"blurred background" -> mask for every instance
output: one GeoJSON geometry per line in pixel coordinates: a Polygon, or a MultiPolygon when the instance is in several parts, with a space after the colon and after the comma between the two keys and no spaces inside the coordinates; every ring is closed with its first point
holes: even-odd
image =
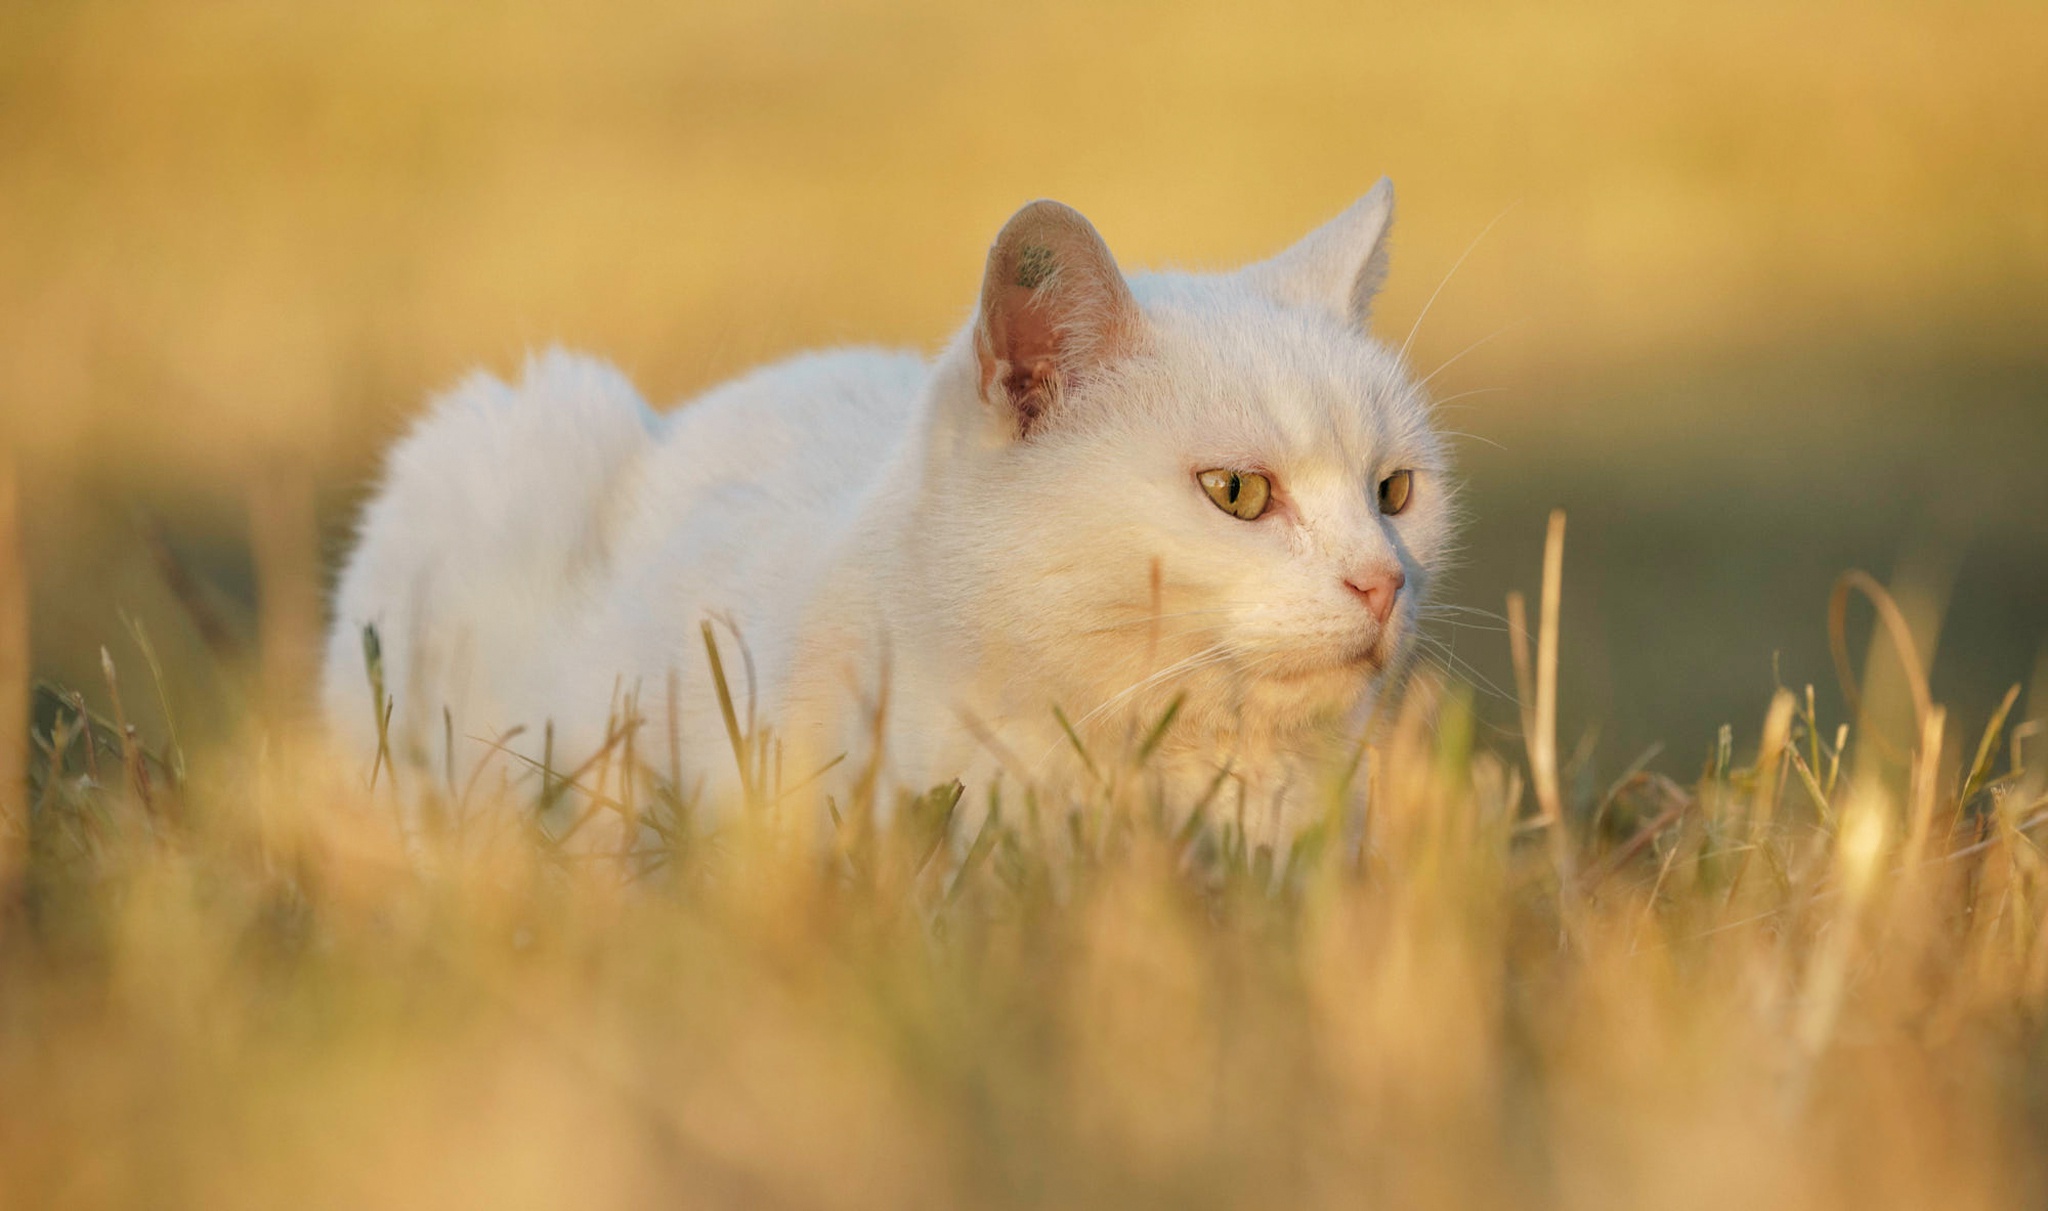
{"type": "MultiPolygon", "coordinates": [[[[1658,741],[1674,774],[1696,770],[1725,721],[1750,734],[1777,681],[1838,701],[1827,656],[1826,593],[1844,567],[1894,582],[1929,643],[1941,620],[1934,686],[1971,737],[2009,684],[2031,678],[2048,634],[2048,14],[2036,0],[1676,3],[1665,0],[1483,0],[1463,4],[798,2],[564,4],[373,0],[6,0],[0,7],[0,436],[21,470],[39,671],[95,685],[99,644],[130,652],[122,615],[143,619],[178,692],[213,702],[223,676],[207,653],[254,637],[263,532],[316,531],[298,577],[330,574],[377,454],[430,394],[477,366],[509,373],[526,350],[559,341],[615,359],[660,403],[791,350],[846,341],[934,347],[969,313],[987,240],[1020,202],[1053,195],[1088,213],[1127,265],[1228,266],[1278,249],[1388,174],[1400,190],[1394,274],[1376,323],[1432,375],[1470,482],[1469,552],[1449,600],[1497,613],[1509,588],[1536,589],[1547,510],[1568,509],[1562,723],[1609,775],[1658,741]]],[[[1512,720],[1505,636],[1483,621],[1449,634],[1493,719],[1512,720]]],[[[311,587],[273,612],[314,630],[311,587]]]]}

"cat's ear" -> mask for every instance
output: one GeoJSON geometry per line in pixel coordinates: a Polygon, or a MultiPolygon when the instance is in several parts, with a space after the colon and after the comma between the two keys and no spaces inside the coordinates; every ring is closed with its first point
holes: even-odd
{"type": "Polygon", "coordinates": [[[1382,178],[1363,198],[1280,254],[1243,270],[1245,277],[1255,288],[1285,303],[1321,307],[1335,312],[1362,328],[1369,322],[1372,303],[1387,275],[1389,234],[1395,205],[1391,180],[1382,178]]]}
{"type": "Polygon", "coordinates": [[[1104,363],[1128,349],[1139,329],[1139,309],[1110,251],[1085,216],[1060,203],[1041,199],[1025,206],[1010,219],[998,235],[988,257],[975,336],[982,399],[1010,419],[1018,436],[1027,436],[1057,413],[1067,392],[1104,363]]]}

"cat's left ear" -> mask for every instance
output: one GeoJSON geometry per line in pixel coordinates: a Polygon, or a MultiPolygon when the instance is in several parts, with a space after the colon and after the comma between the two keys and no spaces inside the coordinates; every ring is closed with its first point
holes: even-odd
{"type": "Polygon", "coordinates": [[[1383,177],[1363,198],[1280,254],[1241,271],[1253,287],[1282,302],[1330,309],[1363,329],[1369,321],[1372,303],[1387,275],[1389,237],[1394,207],[1393,185],[1383,177]]]}
{"type": "Polygon", "coordinates": [[[1057,415],[1073,388],[1103,364],[1129,348],[1140,328],[1139,308],[1109,249],[1085,216],[1061,203],[1041,199],[1024,206],[1000,231],[988,257],[975,336],[982,399],[1009,419],[1017,436],[1027,436],[1057,415]]]}

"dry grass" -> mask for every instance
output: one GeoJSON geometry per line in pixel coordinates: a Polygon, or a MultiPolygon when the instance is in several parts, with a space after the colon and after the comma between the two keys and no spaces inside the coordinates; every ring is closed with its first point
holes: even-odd
{"type": "MultiPolygon", "coordinates": [[[[739,814],[709,837],[677,827],[659,753],[583,785],[633,787],[664,840],[630,872],[534,826],[535,795],[595,803],[527,776],[486,797],[454,770],[440,828],[404,852],[388,798],[254,721],[244,743],[187,759],[120,726],[119,695],[149,692],[109,670],[114,720],[46,709],[32,817],[9,845],[28,856],[0,917],[0,1205],[18,1206],[794,1206],[2003,1207],[2039,1202],[2043,1023],[2048,1007],[2048,872],[2030,832],[2048,819],[2039,727],[2004,711],[1984,738],[1945,736],[1938,706],[1920,706],[1919,744],[1838,728],[1789,691],[1769,703],[1755,750],[1723,755],[1690,786],[1646,772],[1540,812],[1517,755],[1474,745],[1468,702],[1423,679],[1352,780],[1332,780],[1327,821],[1292,856],[1245,851],[1224,794],[1196,817],[1154,799],[1142,760],[1114,762],[1092,802],[1043,802],[1010,787],[993,824],[945,843],[945,795],[875,831],[849,826],[828,853],[796,842],[775,809],[739,814]]],[[[1537,661],[1554,664],[1562,530],[1554,523],[1537,661]]],[[[1528,712],[1531,753],[1555,752],[1545,671],[1528,712]]]]}
{"type": "MultiPolygon", "coordinates": [[[[1390,172],[1403,190],[1397,273],[1379,314],[1396,340],[1490,222],[1412,346],[1477,434],[1514,439],[1495,470],[1557,462],[1617,500],[1733,520],[1735,556],[1858,483],[1909,495],[1991,484],[1971,515],[2005,535],[2041,456],[2036,366],[2048,293],[2047,23],[2037,2],[1506,0],[1415,7],[1168,0],[1042,8],[948,3],[455,4],[452,0],[48,0],[0,6],[0,1207],[810,1206],[1967,1207],[2039,1205],[2048,1194],[2048,894],[2042,861],[2044,675],[2025,698],[1940,704],[1886,653],[1853,717],[1768,693],[1698,774],[1594,780],[1554,695],[1641,654],[1560,641],[1553,605],[1624,648],[1646,633],[1768,668],[1680,586],[1648,632],[1550,558],[1518,660],[1523,738],[1490,739],[1455,688],[1419,685],[1312,849],[1291,862],[1242,850],[1225,810],[1184,832],[1131,765],[1092,803],[1005,801],[1001,828],[932,849],[932,810],[820,856],[746,820],[707,843],[672,837],[644,875],[570,854],[522,827],[555,786],[456,794],[467,821],[404,851],[362,767],[333,768],[294,739],[318,614],[312,522],[428,391],[550,339],[599,349],[667,400],[784,350],[847,339],[933,344],[968,305],[988,237],[1022,199],[1054,195],[1083,207],[1131,263],[1225,264],[1270,251],[1390,172]],[[1597,410],[1581,388],[1599,375],[1894,347],[2023,371],[2010,413],[1956,412],[1978,388],[1950,381],[1885,397],[1921,449],[1874,461],[1863,381],[1822,369],[1750,395],[1738,374],[1699,400],[1625,391],[1597,410]],[[168,495],[171,524],[113,544],[81,502],[168,495]],[[1701,483],[1676,502],[1670,469],[1613,453],[1678,447],[1701,483]],[[2015,422],[1971,446],[1954,431],[1990,414],[2015,422]],[[28,690],[58,668],[83,692],[28,690]]],[[[1925,637],[1939,604],[1903,598],[1903,633],[1925,637]]],[[[636,778],[658,819],[668,775],[655,759],[636,778]]],[[[1761,618],[1774,588],[1741,581],[1761,618]]]]}

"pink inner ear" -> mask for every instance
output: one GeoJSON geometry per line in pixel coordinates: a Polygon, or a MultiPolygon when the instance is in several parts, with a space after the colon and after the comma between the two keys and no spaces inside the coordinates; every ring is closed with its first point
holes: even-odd
{"type": "Polygon", "coordinates": [[[1005,368],[1002,386],[1016,412],[1020,433],[1028,433],[1054,401],[1059,390],[1058,345],[1060,335],[1046,308],[1033,298],[1034,290],[1020,286],[1006,286],[1002,292],[1000,331],[993,333],[997,344],[996,354],[1005,368]]]}
{"type": "Polygon", "coordinates": [[[982,395],[991,406],[1008,411],[1021,436],[1064,405],[1062,395],[1096,363],[1119,352],[1136,323],[1136,305],[1108,249],[1082,215],[1057,203],[1042,201],[1028,204],[1007,223],[991,249],[983,285],[982,308],[976,339],[982,395]]]}

